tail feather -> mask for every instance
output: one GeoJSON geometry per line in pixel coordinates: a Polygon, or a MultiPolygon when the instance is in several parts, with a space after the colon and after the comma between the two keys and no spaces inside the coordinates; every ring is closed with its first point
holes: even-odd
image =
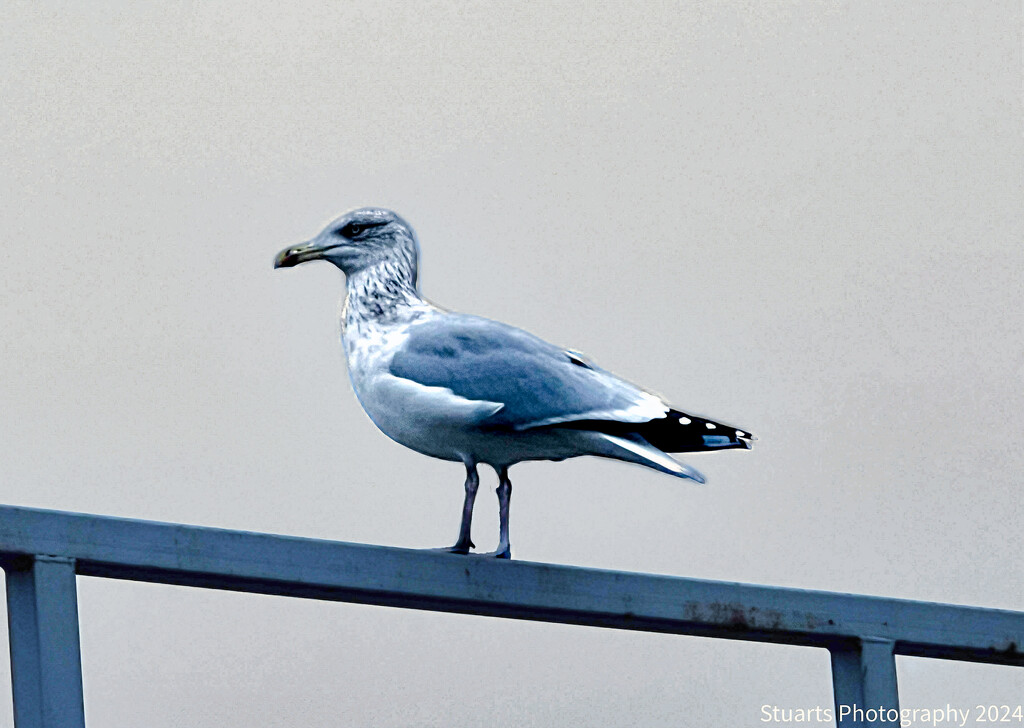
{"type": "Polygon", "coordinates": [[[598,432],[594,434],[607,444],[613,446],[612,450],[603,447],[605,456],[612,457],[644,465],[677,477],[687,478],[703,484],[707,481],[702,473],[687,464],[680,462],[638,437],[624,437],[598,432]]]}

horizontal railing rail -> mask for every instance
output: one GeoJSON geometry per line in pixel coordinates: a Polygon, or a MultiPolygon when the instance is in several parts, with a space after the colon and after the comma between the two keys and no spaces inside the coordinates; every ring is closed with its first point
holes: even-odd
{"type": "Polygon", "coordinates": [[[0,506],[0,564],[6,571],[17,728],[84,725],[74,576],[94,576],[316,599],[613,628],[819,647],[831,650],[837,715],[841,725],[887,723],[886,717],[850,713],[849,705],[898,710],[894,654],[1024,666],[1024,613],[1011,611],[839,593],[603,570],[469,556],[16,507],[0,506]],[[68,692],[68,681],[79,686],[68,692]]]}

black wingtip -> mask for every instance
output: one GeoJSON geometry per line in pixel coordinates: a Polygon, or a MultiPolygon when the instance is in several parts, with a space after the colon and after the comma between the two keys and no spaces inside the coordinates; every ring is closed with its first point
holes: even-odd
{"type": "Polygon", "coordinates": [[[660,422],[657,431],[657,435],[668,440],[664,445],[676,447],[671,452],[720,450],[721,449],[752,449],[752,441],[757,439],[751,432],[733,426],[672,409],[660,422]]]}

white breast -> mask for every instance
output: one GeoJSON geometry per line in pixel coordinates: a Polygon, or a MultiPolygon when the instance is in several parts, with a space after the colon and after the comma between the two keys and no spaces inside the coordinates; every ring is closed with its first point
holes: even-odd
{"type": "Polygon", "coordinates": [[[478,437],[475,427],[479,422],[502,408],[502,403],[466,399],[443,387],[429,386],[393,375],[390,371],[390,365],[395,353],[408,338],[408,324],[388,326],[363,323],[358,334],[350,329],[342,334],[352,386],[361,405],[380,430],[399,443],[425,454],[444,459],[465,461],[473,458],[474,443],[478,437]]]}

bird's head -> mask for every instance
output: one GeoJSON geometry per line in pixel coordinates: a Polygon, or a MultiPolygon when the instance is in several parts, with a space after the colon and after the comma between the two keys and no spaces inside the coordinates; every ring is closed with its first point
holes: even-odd
{"type": "Polygon", "coordinates": [[[414,232],[409,224],[394,212],[383,208],[363,207],[346,213],[330,223],[315,237],[307,242],[284,249],[275,258],[274,268],[290,267],[313,260],[325,260],[335,265],[349,276],[360,271],[378,264],[388,262],[407,267],[415,277],[418,255],[418,243],[414,232]]]}

